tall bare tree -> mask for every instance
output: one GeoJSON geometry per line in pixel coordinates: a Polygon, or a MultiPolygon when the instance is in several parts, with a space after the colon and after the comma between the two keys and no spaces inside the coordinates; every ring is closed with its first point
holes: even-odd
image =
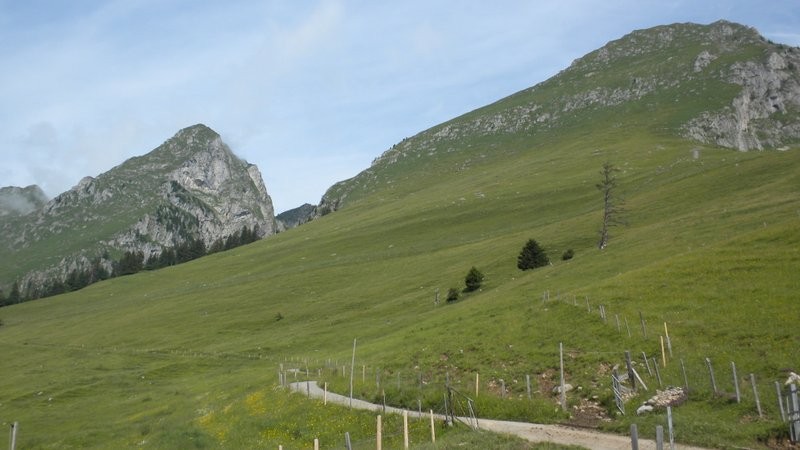
{"type": "Polygon", "coordinates": [[[602,177],[601,182],[596,185],[597,189],[601,191],[603,195],[603,214],[602,227],[600,231],[600,239],[598,243],[598,248],[602,250],[606,247],[610,238],[609,232],[609,228],[618,225],[625,223],[620,217],[623,213],[622,202],[616,195],[617,182],[615,174],[620,170],[609,162],[605,162],[602,167],[601,174],[602,177]]]}

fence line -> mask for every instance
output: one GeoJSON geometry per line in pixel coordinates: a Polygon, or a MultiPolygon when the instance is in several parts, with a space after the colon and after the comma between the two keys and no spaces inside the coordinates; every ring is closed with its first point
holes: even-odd
{"type": "MultiPolygon", "coordinates": [[[[763,380],[760,391],[755,375],[750,373],[751,393],[741,392],[739,384],[746,381],[738,378],[736,363],[730,360],[730,378],[727,374],[727,364],[722,364],[719,380],[731,380],[719,383],[712,360],[713,354],[698,360],[686,360],[680,353],[680,342],[674,349],[668,326],[664,321],[664,335],[648,336],[647,321],[643,313],[639,312],[642,341],[634,340],[630,343],[649,343],[648,348],[653,351],[652,344],[655,338],[661,354],[660,361],[643,351],[641,364],[648,370],[639,374],[635,368],[636,362],[631,361],[629,383],[633,384],[634,379],[645,389],[645,381],[642,376],[649,377],[649,382],[658,382],[660,386],[682,386],[688,401],[704,400],[711,396],[734,396],[737,404],[752,405],[753,411],[758,413],[761,420],[786,422],[789,401],[781,390],[780,382],[776,380],[763,380]]],[[[474,382],[475,399],[489,397],[511,401],[522,400],[548,399],[558,404],[560,395],[565,391],[560,388],[554,393],[541,389],[542,377],[547,374],[548,370],[499,376],[482,377],[478,372],[456,374],[455,384],[470,386],[474,382]],[[531,374],[539,376],[539,390],[531,389],[531,374]],[[518,380],[525,380],[523,386],[518,380]],[[506,382],[513,378],[511,385],[506,382]]],[[[421,398],[425,398],[425,392],[442,383],[442,377],[449,379],[451,374],[440,367],[405,369],[391,369],[375,367],[375,385],[383,398],[390,389],[390,398],[399,397],[409,398],[408,391],[413,389],[417,396],[415,406],[420,417],[423,406],[421,398]],[[396,381],[389,386],[383,384],[381,379],[396,381]]],[[[630,339],[632,334],[626,316],[616,313],[614,322],[608,320],[610,312],[606,304],[593,309],[586,297],[586,313],[596,316],[623,336],[627,332],[630,339]],[[626,331],[621,330],[624,321],[626,331]]],[[[328,359],[326,368],[318,369],[316,373],[334,377],[347,373],[348,368],[328,359]]],[[[544,291],[541,302],[559,301],[580,308],[573,294],[571,303],[566,295],[557,294],[557,301],[551,298],[549,291],[544,291]]],[[[284,386],[287,382],[287,374],[298,375],[298,370],[279,372],[279,380],[284,386]]],[[[366,385],[366,370],[374,370],[370,365],[361,363],[362,377],[362,390],[366,385]]],[[[580,349],[581,354],[616,354],[619,359],[624,352],[593,352],[580,349]]],[[[621,384],[618,378],[616,382],[607,380],[617,392],[621,390],[621,384]]],[[[624,415],[624,402],[619,402],[617,407],[624,415]]],[[[350,367],[351,378],[355,367],[350,367]]],[[[431,399],[426,399],[426,410],[431,399]]],[[[309,361],[292,358],[293,361],[309,361]]],[[[400,404],[409,402],[401,399],[400,404]]]]}

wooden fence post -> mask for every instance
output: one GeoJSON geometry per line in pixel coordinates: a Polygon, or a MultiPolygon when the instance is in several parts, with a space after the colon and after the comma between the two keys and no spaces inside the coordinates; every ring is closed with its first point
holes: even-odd
{"type": "Polygon", "coordinates": [[[628,380],[630,381],[631,385],[634,390],[636,389],[636,381],[635,377],[633,373],[633,369],[631,359],[630,351],[625,351],[625,355],[626,365],[628,376],[628,380]]]}
{"type": "Polygon", "coordinates": [[[662,387],[662,381],[656,359],[657,358],[653,357],[654,368],[656,373],[657,380],[659,384],[659,387],[662,387]]]}
{"type": "Polygon", "coordinates": [[[319,450],[319,440],[320,439],[316,438],[314,440],[314,450],[319,450]]]}
{"type": "Polygon", "coordinates": [[[324,387],[323,404],[326,405],[327,405],[327,382],[324,383],[324,387]]]}
{"type": "Polygon", "coordinates": [[[403,440],[404,444],[403,448],[407,450],[409,449],[409,440],[408,417],[408,412],[407,410],[403,410],[403,440]]]}
{"type": "Polygon", "coordinates": [[[714,374],[713,369],[710,358],[705,358],[706,363],[710,374],[710,379],[711,385],[714,395],[718,395],[718,392],[714,374]]]}
{"type": "Polygon", "coordinates": [[[531,400],[531,392],[530,375],[528,374],[526,374],[526,384],[527,394],[528,400],[531,400]]]}
{"type": "Polygon", "coordinates": [[[735,362],[731,361],[731,366],[734,386],[735,388],[736,399],[737,403],[741,402],[740,388],[739,387],[738,378],[736,370],[735,362]]]}
{"type": "Polygon", "coordinates": [[[475,376],[475,394],[476,398],[478,397],[479,393],[479,373],[476,373],[475,376]]]}
{"type": "Polygon", "coordinates": [[[631,449],[633,450],[637,450],[639,449],[638,442],[638,432],[637,425],[635,424],[631,424],[630,428],[631,442],[631,449]]]}
{"type": "Polygon", "coordinates": [[[17,435],[19,427],[19,423],[15,421],[11,426],[10,444],[9,448],[11,449],[9,450],[15,450],[16,448],[16,443],[17,435]]]}
{"type": "Polygon", "coordinates": [[[647,337],[647,334],[645,321],[641,312],[639,312],[643,336],[646,340],[647,337]]]}
{"type": "Polygon", "coordinates": [[[758,413],[759,414],[759,418],[763,418],[763,415],[761,406],[758,394],[757,387],[755,380],[755,377],[753,373],[750,373],[750,378],[752,386],[756,404],[758,413]]]}
{"type": "Polygon", "coordinates": [[[665,335],[668,351],[671,359],[673,356],[671,342],[668,331],[666,322],[664,322],[665,335]]]}
{"type": "Polygon", "coordinates": [[[656,429],[656,449],[659,450],[663,450],[664,439],[663,432],[663,426],[657,424],[656,429]]]}
{"type": "Polygon", "coordinates": [[[629,338],[633,337],[632,336],[630,329],[628,324],[627,317],[624,317],[624,321],[626,326],[627,333],[629,338]]]}
{"type": "Polygon", "coordinates": [[[566,393],[564,375],[563,350],[563,343],[559,343],[560,353],[560,401],[563,412],[567,410],[566,401],[566,393]]]}
{"type": "Polygon", "coordinates": [[[376,436],[376,448],[377,450],[381,450],[382,448],[382,420],[381,415],[377,415],[376,436]]]}
{"type": "Polygon", "coordinates": [[[434,417],[432,409],[430,411],[430,425],[431,437],[431,441],[435,444],[436,439],[435,434],[435,428],[434,417]]]}
{"type": "Polygon", "coordinates": [[[666,367],[666,358],[664,342],[664,337],[662,336],[660,336],[660,340],[661,350],[662,361],[663,367],[666,367]]]}
{"type": "Polygon", "coordinates": [[[349,383],[350,391],[349,406],[352,410],[353,392],[353,383],[355,363],[356,341],[354,338],[351,363],[350,380],[350,385],[349,383]]]}
{"type": "Polygon", "coordinates": [[[345,432],[345,446],[347,450],[352,450],[352,448],[350,436],[349,432],[345,432]]]}
{"type": "Polygon", "coordinates": [[[784,408],[782,393],[781,390],[779,381],[775,381],[775,383],[777,398],[781,416],[781,420],[782,422],[786,422],[786,416],[784,408]]]}
{"type": "Polygon", "coordinates": [[[675,450],[674,439],[673,427],[672,412],[671,406],[667,406],[668,433],[670,445],[670,450],[675,450]]]}
{"type": "Polygon", "coordinates": [[[681,357],[680,362],[684,380],[684,388],[688,396],[689,387],[688,378],[686,372],[685,365],[683,360],[681,357]]]}
{"type": "Polygon", "coordinates": [[[650,376],[652,377],[653,375],[648,359],[645,352],[643,350],[642,352],[642,356],[649,375],[650,376]]]}

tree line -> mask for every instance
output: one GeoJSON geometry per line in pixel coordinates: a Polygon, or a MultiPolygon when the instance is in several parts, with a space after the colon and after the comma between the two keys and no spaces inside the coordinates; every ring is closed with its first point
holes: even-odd
{"type": "Polygon", "coordinates": [[[14,282],[8,294],[0,290],[0,307],[79,290],[91,284],[111,278],[134,274],[144,270],[154,270],[187,262],[210,254],[232,249],[259,240],[257,224],[252,229],[246,226],[239,231],[225,238],[218,239],[207,248],[202,239],[189,238],[175,247],[163,249],[157,257],[145,258],[143,251],[126,251],[116,260],[111,259],[107,252],[91,261],[87,268],[71,270],[65,278],[55,277],[35,285],[28,284],[23,291],[18,282],[14,282]],[[113,261],[109,271],[103,261],[113,261]]]}

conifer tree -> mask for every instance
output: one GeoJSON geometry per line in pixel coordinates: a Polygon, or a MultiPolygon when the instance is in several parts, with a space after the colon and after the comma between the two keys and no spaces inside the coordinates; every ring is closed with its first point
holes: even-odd
{"type": "Polygon", "coordinates": [[[517,265],[519,269],[526,270],[548,265],[550,261],[543,248],[533,239],[529,239],[519,254],[517,265]]]}
{"type": "Polygon", "coordinates": [[[481,287],[484,276],[477,268],[473,266],[469,271],[465,278],[465,292],[469,292],[477,290],[481,287]]]}

